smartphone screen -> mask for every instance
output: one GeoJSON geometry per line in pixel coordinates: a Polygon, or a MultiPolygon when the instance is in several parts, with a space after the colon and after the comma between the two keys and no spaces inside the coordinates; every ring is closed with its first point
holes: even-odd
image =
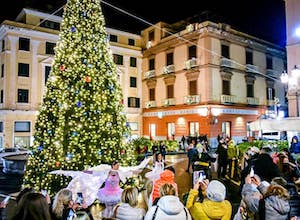
{"type": "Polygon", "coordinates": [[[6,196],[4,200],[2,201],[6,204],[7,204],[10,198],[10,196],[6,196]]]}
{"type": "Polygon", "coordinates": [[[73,220],[73,217],[75,213],[74,212],[71,208],[70,210],[67,218],[67,220],[73,220]]]}
{"type": "Polygon", "coordinates": [[[76,203],[80,204],[80,206],[83,202],[83,196],[82,192],[78,192],[77,195],[76,203]]]}
{"type": "Polygon", "coordinates": [[[47,193],[47,190],[43,189],[44,190],[41,190],[42,195],[46,197],[47,193]]]}
{"type": "Polygon", "coordinates": [[[200,182],[202,181],[206,178],[205,174],[206,173],[202,170],[198,171],[194,171],[193,174],[193,184],[197,184],[195,183],[200,182]]]}

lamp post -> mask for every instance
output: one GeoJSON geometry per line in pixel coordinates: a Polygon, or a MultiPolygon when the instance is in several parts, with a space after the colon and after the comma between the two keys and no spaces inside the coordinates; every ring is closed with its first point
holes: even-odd
{"type": "Polygon", "coordinates": [[[289,117],[299,117],[299,115],[300,105],[299,107],[300,102],[299,97],[300,99],[300,90],[299,85],[300,73],[300,69],[296,64],[289,74],[285,71],[282,73],[280,78],[282,83],[287,84],[288,107],[289,111],[289,117]]]}

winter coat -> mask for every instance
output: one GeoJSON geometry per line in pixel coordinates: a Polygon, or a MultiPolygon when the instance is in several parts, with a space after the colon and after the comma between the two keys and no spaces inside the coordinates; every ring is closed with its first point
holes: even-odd
{"type": "Polygon", "coordinates": [[[144,209],[133,207],[131,206],[127,203],[123,203],[121,204],[116,206],[114,210],[114,214],[115,212],[116,214],[115,218],[118,220],[143,220],[144,217],[146,213],[144,209]]]}
{"type": "Polygon", "coordinates": [[[230,220],[231,219],[232,207],[229,201],[225,200],[221,202],[217,202],[209,200],[206,197],[202,203],[198,202],[194,202],[196,199],[198,195],[198,191],[194,189],[191,189],[188,197],[186,206],[189,210],[191,214],[193,219],[209,220],[212,219],[230,220]]]}
{"type": "MultiPolygon", "coordinates": [[[[272,195],[273,196],[269,196],[263,200],[265,200],[265,219],[269,219],[284,220],[288,219],[290,208],[289,201],[282,198],[278,196],[272,195]]],[[[267,187],[262,184],[261,183],[258,187],[259,191],[262,193],[264,193],[266,191],[267,187]]]]}
{"type": "Polygon", "coordinates": [[[152,201],[159,197],[159,188],[166,183],[169,183],[173,185],[176,189],[177,192],[177,185],[174,180],[175,178],[175,176],[173,172],[169,170],[165,170],[160,174],[160,178],[154,182],[152,197],[152,201]]]}
{"type": "Polygon", "coordinates": [[[171,195],[167,195],[160,198],[157,204],[157,205],[151,207],[146,214],[144,220],[151,220],[153,219],[153,215],[155,215],[155,220],[192,220],[191,216],[189,212],[180,201],[178,197],[176,196],[171,195]],[[153,213],[157,212],[156,213],[156,214],[153,213]]]}
{"type": "Polygon", "coordinates": [[[300,153],[300,141],[299,143],[298,138],[297,136],[293,136],[292,141],[290,147],[290,153],[300,154],[298,153],[300,153]],[[293,142],[293,140],[296,140],[296,142],[293,142]]]}
{"type": "Polygon", "coordinates": [[[227,154],[228,158],[229,159],[238,158],[239,154],[239,150],[237,146],[235,144],[233,140],[230,140],[228,144],[227,154]]]}

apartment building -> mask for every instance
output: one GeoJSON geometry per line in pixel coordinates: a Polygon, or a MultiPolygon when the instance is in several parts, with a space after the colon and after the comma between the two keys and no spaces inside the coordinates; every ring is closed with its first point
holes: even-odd
{"type": "Polygon", "coordinates": [[[281,111],[287,112],[286,93],[283,85],[279,79],[282,72],[286,67],[286,56],[285,49],[273,44],[238,31],[223,23],[216,23],[208,21],[191,23],[181,21],[174,24],[160,22],[142,31],[143,47],[143,60],[142,64],[143,76],[142,84],[143,88],[143,135],[157,140],[166,139],[174,139],[179,140],[183,135],[188,136],[208,135],[212,146],[217,146],[217,136],[222,133],[230,136],[240,143],[244,138],[255,136],[249,129],[249,123],[264,115],[274,115],[281,111]]]}
{"type": "MultiPolygon", "coordinates": [[[[24,8],[14,21],[4,21],[0,27],[0,67],[1,65],[0,88],[1,93],[0,100],[0,147],[15,147],[13,146],[28,147],[32,142],[35,122],[45,89],[45,84],[49,75],[54,57],[54,48],[58,39],[59,29],[62,18],[58,16],[52,15],[40,11],[24,8]]],[[[120,82],[123,94],[125,110],[133,136],[140,136],[142,129],[142,120],[141,116],[142,110],[141,102],[142,98],[141,71],[142,54],[141,49],[141,36],[118,30],[107,28],[106,30],[110,40],[111,49],[114,61],[117,65],[120,82]]]]}

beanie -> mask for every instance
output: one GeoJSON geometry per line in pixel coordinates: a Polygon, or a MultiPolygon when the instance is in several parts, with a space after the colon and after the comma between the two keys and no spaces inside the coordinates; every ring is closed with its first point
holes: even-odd
{"type": "Polygon", "coordinates": [[[208,185],[206,190],[207,198],[212,201],[219,202],[223,201],[225,198],[226,193],[226,189],[224,185],[220,181],[216,180],[212,180],[208,185]]]}

